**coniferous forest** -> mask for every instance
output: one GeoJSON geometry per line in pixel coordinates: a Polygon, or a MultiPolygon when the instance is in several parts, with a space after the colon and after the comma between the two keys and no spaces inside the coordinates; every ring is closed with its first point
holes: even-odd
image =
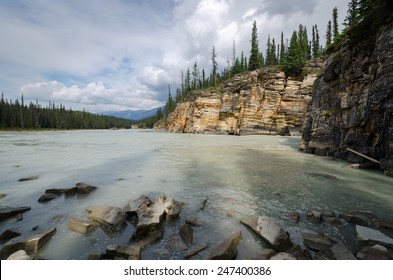
{"type": "Polygon", "coordinates": [[[5,99],[3,93],[0,102],[0,129],[107,129],[116,127],[117,128],[131,128],[132,121],[109,116],[98,115],[90,113],[85,110],[81,111],[75,111],[71,109],[67,109],[62,105],[56,106],[54,102],[49,102],[48,106],[44,107],[38,104],[38,101],[35,105],[32,101],[29,105],[24,104],[23,94],[20,101],[17,99],[14,101],[5,99]]]}

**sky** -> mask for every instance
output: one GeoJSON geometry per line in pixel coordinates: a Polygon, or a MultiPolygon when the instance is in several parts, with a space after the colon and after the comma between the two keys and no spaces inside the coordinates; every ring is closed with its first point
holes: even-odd
{"type": "Polygon", "coordinates": [[[168,84],[175,96],[175,89],[180,83],[181,72],[193,67],[195,61],[200,69],[211,72],[211,49],[215,46],[219,68],[223,69],[232,57],[234,41],[237,57],[242,52],[249,57],[252,22],[257,21],[260,51],[265,52],[268,34],[279,43],[281,30],[288,39],[299,24],[306,25],[310,39],[313,24],[317,24],[322,41],[324,41],[327,23],[332,17],[333,8],[338,7],[340,24],[344,21],[348,4],[347,0],[158,0],[70,0],[66,1],[58,0],[0,0],[0,90],[6,99],[20,99],[23,93],[25,102],[39,102],[45,106],[49,101],[77,110],[85,109],[95,113],[106,111],[133,110],[146,110],[164,105],[168,94],[168,84]]]}

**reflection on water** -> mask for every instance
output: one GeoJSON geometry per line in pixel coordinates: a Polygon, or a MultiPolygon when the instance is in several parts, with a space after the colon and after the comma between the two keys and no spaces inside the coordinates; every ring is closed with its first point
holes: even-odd
{"type": "Polygon", "coordinates": [[[247,215],[259,215],[263,214],[277,218],[294,238],[302,230],[326,232],[338,240],[353,244],[349,236],[333,227],[311,224],[305,221],[295,224],[281,217],[286,210],[294,210],[302,213],[311,208],[332,210],[338,212],[353,210],[368,210],[382,218],[393,221],[393,179],[385,177],[380,173],[348,168],[345,163],[301,153],[296,151],[300,138],[257,136],[238,137],[206,135],[171,134],[140,131],[114,131],[7,132],[0,133],[0,192],[8,195],[0,201],[2,206],[31,206],[32,210],[25,213],[23,221],[12,220],[0,223],[0,233],[9,228],[15,228],[26,232],[37,226],[41,228],[56,227],[57,231],[53,239],[41,252],[42,257],[49,259],[85,259],[91,252],[103,252],[109,244],[126,244],[135,228],[130,223],[119,233],[109,235],[100,229],[86,236],[71,231],[66,227],[70,218],[87,218],[87,206],[95,204],[123,207],[144,193],[154,199],[163,194],[186,203],[180,219],[166,225],[163,239],[144,250],[144,258],[152,259],[167,258],[174,259],[181,258],[181,254],[168,250],[168,238],[176,232],[187,216],[196,217],[204,226],[194,228],[194,237],[197,243],[206,243],[210,246],[198,256],[202,259],[209,254],[209,250],[235,230],[241,229],[244,239],[239,249],[239,258],[254,258],[262,246],[249,231],[239,224],[240,217],[247,215]],[[43,205],[36,200],[49,188],[70,188],[79,182],[96,185],[99,189],[85,198],[58,198],[43,205]],[[195,205],[206,196],[210,197],[204,211],[195,211],[195,205]],[[20,183],[18,179],[31,176],[38,176],[37,180],[20,183]]]}

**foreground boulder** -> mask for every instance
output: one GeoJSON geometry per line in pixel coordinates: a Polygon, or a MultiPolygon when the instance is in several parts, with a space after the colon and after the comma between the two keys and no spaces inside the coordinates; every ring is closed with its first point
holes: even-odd
{"type": "Polygon", "coordinates": [[[140,260],[141,258],[141,247],[136,245],[131,246],[123,245],[109,245],[106,250],[106,257],[110,259],[115,259],[136,260],[140,260]]]}
{"type": "Polygon", "coordinates": [[[210,260],[231,260],[235,258],[236,258],[238,251],[238,246],[242,238],[242,235],[240,231],[237,231],[233,233],[219,245],[214,249],[213,249],[208,258],[210,260]]]}
{"type": "Polygon", "coordinates": [[[292,246],[292,243],[289,236],[276,219],[270,217],[264,216],[259,217],[245,217],[240,220],[241,223],[249,227],[271,246],[275,250],[278,252],[284,251],[292,246]]]}
{"type": "Polygon", "coordinates": [[[306,246],[312,250],[317,251],[328,251],[333,245],[333,244],[329,238],[325,236],[317,234],[311,233],[305,233],[303,234],[304,238],[304,241],[306,246]]]}
{"type": "Polygon", "coordinates": [[[19,250],[24,250],[28,253],[36,254],[52,237],[56,232],[56,228],[54,228],[49,230],[40,232],[39,233],[35,232],[29,235],[22,235],[18,237],[12,239],[5,243],[3,247],[0,252],[1,257],[8,257],[13,253],[19,250]]]}
{"type": "Polygon", "coordinates": [[[165,206],[163,202],[163,197],[152,203],[149,204],[143,203],[138,207],[137,213],[138,217],[138,221],[134,238],[137,241],[142,239],[150,233],[155,231],[161,228],[162,223],[165,213],[165,206]]]}
{"type": "Polygon", "coordinates": [[[378,217],[371,212],[367,211],[351,211],[340,214],[342,215],[339,216],[344,219],[350,223],[357,224],[355,225],[367,226],[371,224],[374,219],[378,219],[376,218],[378,217]]]}
{"type": "Polygon", "coordinates": [[[350,250],[344,245],[340,243],[336,244],[334,244],[331,248],[331,250],[335,259],[338,260],[356,260],[356,258],[350,250]]]}
{"type": "Polygon", "coordinates": [[[360,246],[365,246],[379,244],[385,246],[387,246],[393,248],[393,239],[380,232],[380,231],[357,225],[356,227],[357,237],[357,241],[360,246]]]}
{"type": "Polygon", "coordinates": [[[388,254],[388,250],[384,247],[380,245],[373,245],[375,246],[367,247],[363,248],[357,255],[357,258],[361,260],[387,260],[389,259],[388,254]]]}
{"type": "Polygon", "coordinates": [[[126,218],[127,214],[120,209],[121,208],[116,207],[97,205],[86,208],[89,213],[88,218],[92,221],[96,222],[114,231],[118,231],[122,229],[124,225],[126,218]]]}
{"type": "Polygon", "coordinates": [[[8,218],[25,212],[31,210],[31,207],[28,206],[24,207],[16,207],[0,206],[0,220],[4,220],[8,218]]]}
{"type": "Polygon", "coordinates": [[[21,235],[20,231],[15,229],[6,229],[0,236],[0,241],[1,243],[5,243],[10,240],[21,235]]]}

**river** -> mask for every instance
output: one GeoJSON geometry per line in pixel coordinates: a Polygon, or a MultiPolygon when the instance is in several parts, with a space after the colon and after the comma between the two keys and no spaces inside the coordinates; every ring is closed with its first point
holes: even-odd
{"type": "Polygon", "coordinates": [[[0,223],[0,235],[6,228],[15,228],[23,232],[30,231],[35,227],[43,228],[56,227],[57,231],[53,238],[40,252],[41,257],[47,259],[86,259],[91,252],[103,252],[109,244],[126,244],[134,228],[130,223],[119,233],[107,234],[100,228],[88,236],[67,229],[67,221],[73,218],[87,219],[86,207],[97,204],[122,207],[144,194],[156,200],[162,193],[186,204],[178,220],[166,225],[163,239],[144,250],[143,257],[147,259],[181,259],[181,254],[166,249],[168,237],[176,232],[186,216],[195,215],[204,225],[194,229],[194,238],[199,242],[205,242],[210,246],[197,257],[205,258],[213,246],[239,228],[243,233],[238,259],[256,258],[262,245],[238,220],[244,215],[267,215],[278,219],[294,238],[304,231],[323,232],[351,246],[356,246],[352,228],[342,231],[332,226],[312,224],[304,219],[304,213],[309,209],[331,210],[337,213],[353,210],[371,211],[380,218],[393,221],[393,178],[385,177],[381,172],[360,170],[348,167],[348,163],[302,153],[297,150],[300,141],[299,137],[259,136],[236,136],[172,134],[149,131],[125,130],[99,131],[0,132],[0,192],[7,195],[0,200],[0,206],[31,206],[31,210],[24,213],[22,221],[10,220],[0,223]],[[46,203],[40,203],[36,200],[49,188],[71,188],[80,181],[99,188],[85,198],[58,198],[46,203]],[[301,220],[298,224],[283,218],[283,213],[289,210],[299,211],[301,220]],[[207,196],[208,200],[205,210],[196,212],[192,206],[207,196]],[[38,176],[37,180],[22,182],[17,180],[31,176],[38,176]]]}

